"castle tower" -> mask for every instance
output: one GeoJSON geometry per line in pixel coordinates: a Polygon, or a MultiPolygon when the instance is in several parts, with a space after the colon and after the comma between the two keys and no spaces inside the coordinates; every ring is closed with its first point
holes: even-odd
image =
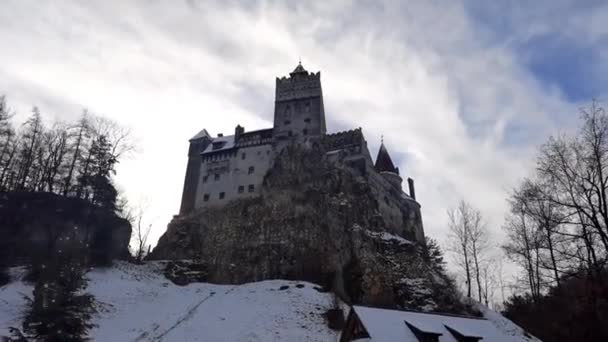
{"type": "Polygon", "coordinates": [[[403,179],[399,176],[399,168],[395,167],[393,162],[383,142],[382,142],[376,159],[375,168],[381,175],[385,177],[388,181],[399,189],[401,189],[403,179]]]}
{"type": "Polygon", "coordinates": [[[284,140],[291,137],[314,136],[318,136],[326,133],[326,126],[320,76],[320,72],[314,73],[306,71],[300,62],[291,74],[289,78],[284,77],[276,79],[276,86],[274,120],[274,138],[277,140],[284,140]]]}
{"type": "Polygon", "coordinates": [[[206,130],[204,129],[189,140],[188,162],[187,165],[181,204],[180,209],[180,215],[187,214],[194,210],[195,206],[197,189],[200,176],[202,159],[201,154],[207,147],[211,143],[212,139],[206,130]]]}

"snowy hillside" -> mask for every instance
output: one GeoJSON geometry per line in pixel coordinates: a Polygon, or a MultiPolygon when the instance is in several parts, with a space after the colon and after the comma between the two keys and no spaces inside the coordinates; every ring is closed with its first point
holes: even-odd
{"type": "MultiPolygon", "coordinates": [[[[95,296],[97,312],[92,322],[95,326],[89,334],[94,341],[231,341],[337,341],[339,334],[328,328],[323,313],[332,307],[332,295],[315,290],[316,285],[304,282],[277,280],[272,280],[235,286],[199,283],[182,286],[174,285],[162,275],[163,262],[149,263],[145,265],[136,265],[119,262],[112,268],[94,270],[88,273],[88,287],[85,291],[95,296]]],[[[9,335],[9,326],[21,328],[21,317],[27,305],[26,297],[31,297],[33,287],[18,280],[0,288],[0,336],[9,335]]],[[[523,341],[531,341],[535,338],[525,338],[521,329],[500,315],[480,306],[485,317],[506,334],[519,337],[523,341]]],[[[15,268],[11,271],[13,279],[20,279],[25,272],[22,268],[15,268]]]]}
{"type": "MultiPolygon", "coordinates": [[[[332,304],[331,294],[315,291],[316,285],[304,282],[273,280],[235,286],[227,285],[193,284],[182,287],[174,285],[160,274],[160,264],[150,264],[139,266],[118,262],[115,267],[105,270],[94,270],[89,273],[89,285],[86,291],[96,298],[98,312],[92,321],[96,326],[89,335],[97,341],[336,341],[337,333],[329,329],[322,315],[332,304]]],[[[32,287],[16,281],[0,289],[0,336],[8,334],[8,326],[21,327],[20,316],[26,305],[23,295],[31,296],[32,287]]],[[[14,270],[14,275],[19,276],[22,271],[14,270]]]]}

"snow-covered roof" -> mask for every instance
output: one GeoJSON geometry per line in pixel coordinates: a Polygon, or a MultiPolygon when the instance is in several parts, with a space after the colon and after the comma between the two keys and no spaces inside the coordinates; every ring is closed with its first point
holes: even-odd
{"type": "Polygon", "coordinates": [[[235,144],[235,138],[234,134],[229,136],[225,136],[213,138],[211,144],[201,153],[203,154],[228,150],[234,148],[235,144]]]}
{"type": "Polygon", "coordinates": [[[410,341],[417,342],[418,340],[409,325],[421,331],[434,334],[442,334],[438,337],[440,342],[457,342],[458,340],[448,328],[465,336],[481,338],[480,341],[504,342],[509,341],[526,341],[522,336],[513,336],[505,334],[489,320],[477,318],[470,318],[436,314],[392,310],[357,306],[352,307],[370,336],[370,340],[375,342],[410,341]]]}

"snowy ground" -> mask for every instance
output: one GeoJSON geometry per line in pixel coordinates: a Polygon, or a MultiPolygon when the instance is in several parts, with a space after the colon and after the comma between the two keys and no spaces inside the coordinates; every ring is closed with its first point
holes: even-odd
{"type": "MultiPolygon", "coordinates": [[[[89,284],[86,291],[94,296],[97,302],[98,314],[94,316],[93,322],[96,326],[89,334],[96,341],[278,341],[337,341],[337,333],[328,328],[322,315],[332,304],[331,294],[317,292],[312,283],[278,280],[273,280],[234,286],[229,285],[193,284],[183,287],[174,285],[159,273],[160,264],[150,264],[139,266],[118,262],[114,268],[92,271],[88,274],[89,284]]],[[[21,327],[20,317],[27,303],[23,295],[31,296],[32,287],[17,281],[0,288],[0,336],[8,334],[8,326],[21,327]]],[[[14,275],[18,277],[22,271],[14,270],[14,275]]]]}
{"type": "MultiPolygon", "coordinates": [[[[135,265],[119,262],[112,268],[94,270],[88,273],[88,287],[85,291],[95,296],[97,312],[92,323],[96,325],[90,332],[90,337],[95,341],[210,341],[214,342],[265,341],[338,341],[338,333],[329,329],[322,314],[332,306],[332,294],[318,292],[312,283],[280,280],[272,280],[235,286],[200,283],[183,286],[174,285],[161,274],[162,263],[149,263],[145,265],[135,265]]],[[[18,280],[25,274],[24,268],[12,268],[11,274],[14,281],[0,289],[0,336],[9,335],[9,327],[21,327],[22,316],[27,306],[27,297],[31,297],[33,287],[18,280]]],[[[480,305],[479,306],[485,317],[502,331],[511,336],[520,336],[522,341],[539,341],[531,337],[526,339],[522,330],[504,317],[480,305]]]]}

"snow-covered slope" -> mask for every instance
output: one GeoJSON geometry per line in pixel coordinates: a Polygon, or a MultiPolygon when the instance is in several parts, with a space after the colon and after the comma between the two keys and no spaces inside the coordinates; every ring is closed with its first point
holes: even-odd
{"type": "MultiPolygon", "coordinates": [[[[322,314],[332,306],[331,294],[318,292],[311,283],[279,280],[273,280],[234,286],[230,285],[194,284],[181,287],[170,282],[160,273],[161,265],[156,262],[140,266],[118,262],[113,268],[94,270],[88,273],[89,283],[86,291],[96,298],[98,312],[92,322],[97,326],[91,330],[90,336],[96,341],[336,341],[337,333],[327,328],[322,314]]],[[[22,294],[31,296],[32,287],[16,281],[0,289],[0,336],[8,334],[8,326],[21,327],[20,314],[27,304],[22,294]]]]}
{"type": "MultiPolygon", "coordinates": [[[[339,333],[329,330],[322,314],[333,306],[333,295],[315,290],[316,285],[312,283],[280,280],[271,280],[234,286],[199,283],[182,286],[175,285],[162,275],[163,262],[155,262],[140,266],[118,261],[113,268],[91,270],[88,274],[88,286],[85,291],[95,296],[97,313],[93,317],[94,328],[90,332],[90,337],[95,341],[210,341],[214,342],[263,341],[337,341],[339,333]]],[[[21,320],[28,303],[26,297],[31,297],[33,287],[18,280],[0,288],[0,336],[9,336],[9,326],[21,328],[21,320]]],[[[523,330],[502,316],[480,305],[479,308],[487,319],[507,335],[520,336],[522,341],[538,341],[531,336],[526,338],[523,330]]],[[[15,268],[11,270],[13,279],[20,279],[25,273],[24,268],[15,268]]]]}

